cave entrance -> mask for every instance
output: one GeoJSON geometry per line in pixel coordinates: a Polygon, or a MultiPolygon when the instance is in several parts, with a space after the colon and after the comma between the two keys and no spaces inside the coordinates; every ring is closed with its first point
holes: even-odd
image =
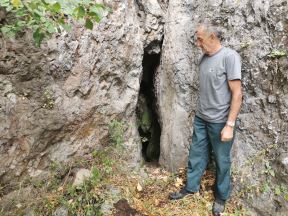
{"type": "Polygon", "coordinates": [[[160,153],[160,140],[161,130],[158,119],[154,84],[155,80],[155,74],[156,70],[160,63],[160,54],[149,54],[145,52],[142,64],[143,68],[143,73],[141,82],[139,95],[137,107],[136,111],[137,115],[138,129],[141,139],[142,145],[142,155],[146,162],[158,162],[160,153]]]}

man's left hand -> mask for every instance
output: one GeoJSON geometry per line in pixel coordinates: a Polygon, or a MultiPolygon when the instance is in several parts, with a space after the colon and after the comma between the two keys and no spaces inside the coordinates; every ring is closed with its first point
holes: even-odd
{"type": "Polygon", "coordinates": [[[221,141],[225,142],[230,141],[233,139],[233,127],[231,127],[227,125],[222,129],[221,134],[221,141]]]}

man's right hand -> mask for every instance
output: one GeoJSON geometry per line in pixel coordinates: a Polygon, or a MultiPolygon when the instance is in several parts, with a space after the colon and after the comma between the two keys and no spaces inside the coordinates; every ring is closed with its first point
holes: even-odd
{"type": "Polygon", "coordinates": [[[225,142],[230,141],[233,139],[233,133],[234,129],[233,131],[234,128],[230,126],[226,125],[225,126],[222,130],[221,133],[221,141],[225,142]]]}

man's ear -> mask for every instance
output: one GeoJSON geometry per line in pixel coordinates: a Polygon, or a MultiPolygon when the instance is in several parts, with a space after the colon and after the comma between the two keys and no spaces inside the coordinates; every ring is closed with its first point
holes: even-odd
{"type": "Polygon", "coordinates": [[[217,39],[217,37],[215,33],[213,33],[215,32],[211,33],[210,37],[213,39],[217,39]]]}

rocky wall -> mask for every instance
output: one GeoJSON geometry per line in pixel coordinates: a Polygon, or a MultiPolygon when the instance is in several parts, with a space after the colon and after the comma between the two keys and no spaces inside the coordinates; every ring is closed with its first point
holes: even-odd
{"type": "Polygon", "coordinates": [[[192,125],[197,103],[198,79],[198,64],[201,53],[195,45],[193,37],[198,23],[205,20],[217,24],[223,28],[224,36],[223,45],[235,49],[242,57],[242,84],[244,95],[242,109],[239,115],[236,138],[233,151],[233,171],[241,176],[242,183],[235,182],[235,191],[240,191],[248,185],[253,187],[252,194],[261,191],[261,187],[267,183],[270,189],[250,198],[245,197],[246,202],[260,215],[280,215],[287,211],[287,200],[284,199],[285,193],[279,196],[275,196],[275,188],[282,186],[287,184],[287,177],[288,119],[287,115],[288,109],[288,72],[287,67],[288,61],[287,57],[288,31],[288,6],[286,0],[270,1],[251,0],[241,1],[228,0],[206,1],[182,1],[170,0],[164,30],[164,40],[162,50],[161,63],[157,75],[157,95],[162,129],[160,163],[170,170],[175,171],[180,167],[186,167],[188,150],[190,146],[192,130],[192,125]],[[272,175],[266,175],[272,171],[272,175]]]}
{"type": "Polygon", "coordinates": [[[47,174],[47,169],[52,161],[67,161],[76,156],[82,156],[107,144],[109,122],[115,118],[131,125],[125,133],[127,140],[124,146],[127,151],[126,157],[132,167],[137,166],[141,160],[141,144],[135,114],[143,71],[143,61],[144,53],[160,57],[160,64],[155,74],[155,95],[157,102],[157,112],[161,128],[160,153],[159,163],[171,171],[186,166],[188,153],[193,129],[192,124],[197,104],[198,78],[198,63],[201,53],[195,45],[193,37],[198,22],[207,19],[222,26],[224,31],[223,45],[234,49],[242,56],[242,83],[244,94],[243,104],[239,117],[233,153],[234,166],[232,172],[237,172],[240,179],[236,180],[235,191],[240,191],[245,187],[244,183],[261,188],[265,182],[269,182],[270,188],[252,200],[244,199],[260,215],[269,215],[281,214],[287,210],[287,200],[275,193],[276,186],[287,185],[288,165],[287,161],[288,135],[288,64],[287,55],[288,7],[287,0],[270,1],[266,0],[209,0],[205,2],[197,0],[134,0],[116,1],[108,0],[103,2],[112,8],[113,14],[106,14],[100,24],[92,31],[83,29],[80,24],[75,24],[71,32],[57,35],[43,44],[40,49],[33,47],[29,32],[17,40],[0,38],[1,49],[0,56],[0,178],[2,184],[29,176],[34,177],[47,174]],[[253,158],[258,160],[251,163],[253,158]]]}
{"type": "MultiPolygon", "coordinates": [[[[108,125],[114,119],[121,121],[127,126],[125,148],[129,154],[125,154],[132,168],[138,165],[141,159],[141,145],[136,127],[127,127],[135,124],[135,111],[140,86],[145,38],[138,14],[138,5],[132,1],[108,1],[103,2],[112,8],[113,14],[105,14],[101,22],[92,31],[84,29],[82,24],[74,24],[71,32],[62,33],[43,43],[40,49],[34,47],[29,32],[23,37],[15,40],[1,38],[0,87],[0,117],[1,121],[0,140],[0,173],[1,183],[4,185],[12,179],[16,182],[24,176],[36,177],[47,174],[47,170],[53,161],[58,162],[67,161],[76,156],[82,156],[96,149],[100,149],[108,143],[108,125]]],[[[149,36],[152,42],[153,36],[149,36]]]]}

